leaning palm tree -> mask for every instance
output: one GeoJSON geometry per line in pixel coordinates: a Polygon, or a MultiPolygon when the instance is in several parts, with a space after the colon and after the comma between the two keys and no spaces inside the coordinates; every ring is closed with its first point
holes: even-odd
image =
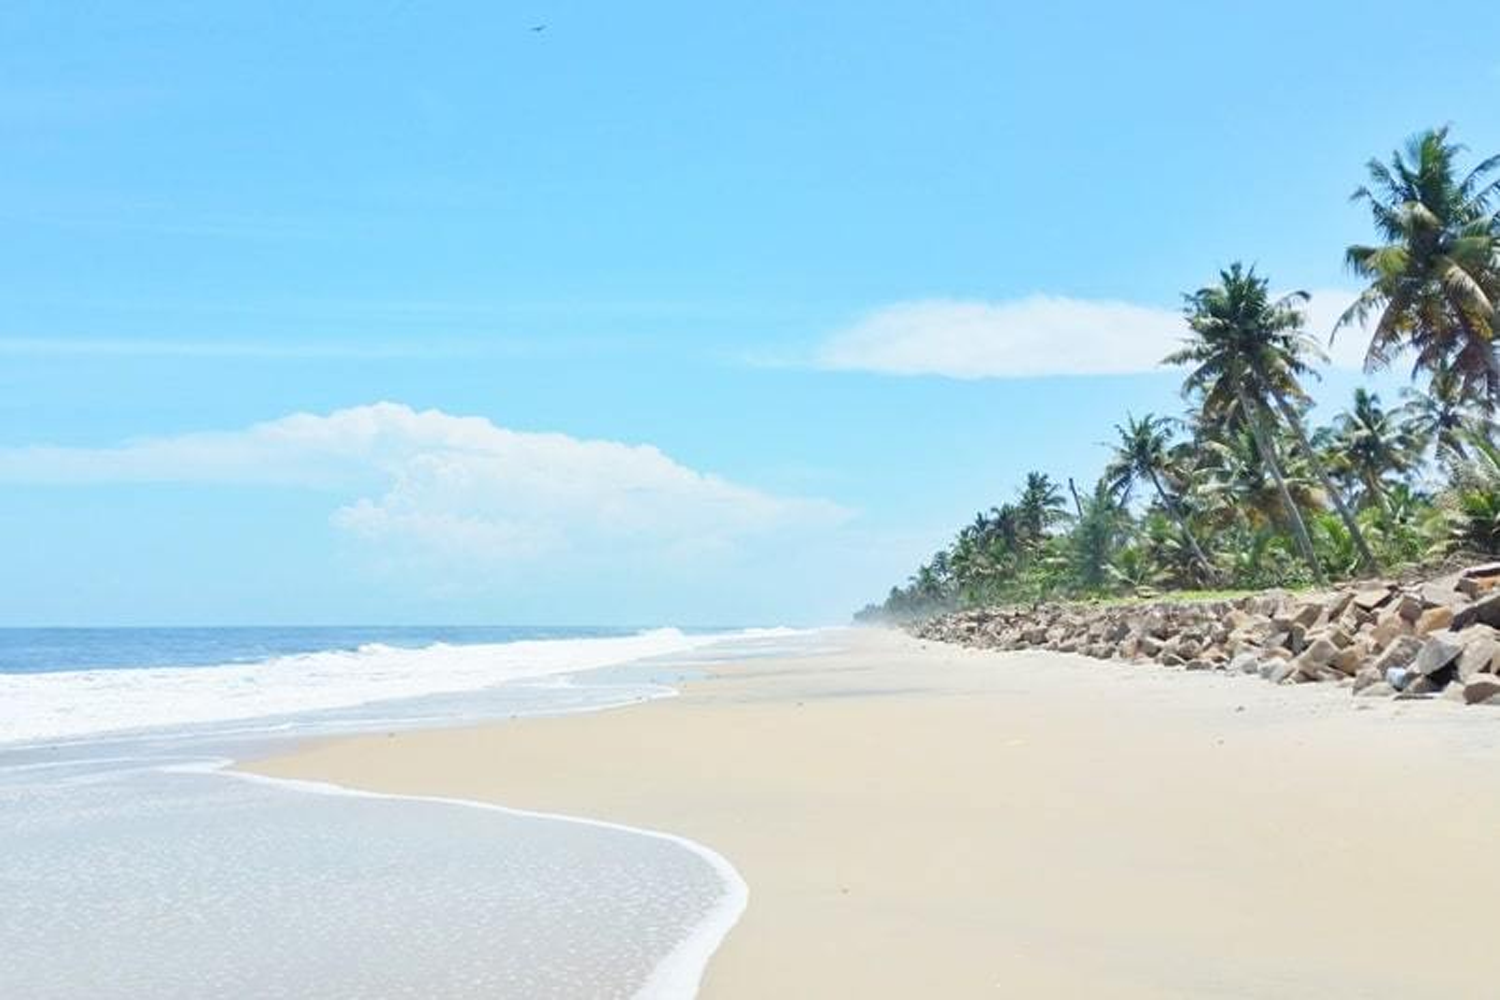
{"type": "Polygon", "coordinates": [[[1272,396],[1266,376],[1271,370],[1294,382],[1288,344],[1291,333],[1300,329],[1301,316],[1287,300],[1271,301],[1265,281],[1237,262],[1220,274],[1220,283],[1185,296],[1185,315],[1192,334],[1185,347],[1164,359],[1167,364],[1193,366],[1183,382],[1184,394],[1201,396],[1201,409],[1225,422],[1242,422],[1252,433],[1261,459],[1276,484],[1283,510],[1300,554],[1317,579],[1323,575],[1303,518],[1286,485],[1281,463],[1267,420],[1268,399],[1272,396]]]}
{"type": "Polygon", "coordinates": [[[1367,203],[1382,243],[1347,248],[1346,264],[1369,284],[1338,322],[1336,330],[1377,317],[1366,357],[1366,370],[1384,368],[1398,351],[1414,351],[1415,371],[1451,370],[1492,409],[1500,396],[1500,360],[1493,342],[1497,327],[1496,305],[1500,298],[1500,218],[1491,206],[1500,191],[1500,178],[1489,179],[1500,167],[1500,156],[1489,157],[1461,178],[1455,161],[1464,148],[1449,141],[1447,127],[1423,132],[1409,140],[1406,151],[1393,153],[1389,165],[1373,159],[1366,165],[1371,183],[1356,190],[1352,200],[1367,203]]]}
{"type": "Polygon", "coordinates": [[[1122,503],[1126,501],[1138,479],[1146,479],[1151,483],[1160,502],[1176,523],[1207,579],[1214,579],[1217,574],[1190,528],[1180,503],[1163,485],[1162,477],[1170,471],[1171,434],[1169,421],[1147,413],[1140,421],[1127,414],[1127,424],[1114,426],[1118,437],[1113,457],[1105,472],[1105,480],[1110,490],[1122,503]]]}
{"type": "MultiPolygon", "coordinates": [[[[1220,533],[1238,528],[1253,532],[1284,524],[1285,518],[1281,487],[1270,475],[1253,431],[1242,423],[1213,438],[1199,441],[1200,460],[1196,470],[1195,497],[1209,523],[1220,533]]],[[[1290,454],[1281,469],[1285,490],[1299,510],[1317,510],[1319,497],[1303,459],[1295,454],[1290,454]]]]}

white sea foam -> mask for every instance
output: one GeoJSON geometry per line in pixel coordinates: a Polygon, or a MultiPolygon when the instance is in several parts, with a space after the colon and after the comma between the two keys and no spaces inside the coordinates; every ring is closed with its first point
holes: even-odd
{"type": "Polygon", "coordinates": [[[67,739],[128,730],[212,723],[305,713],[420,696],[482,690],[508,682],[611,666],[655,656],[687,651],[731,639],[770,637],[790,632],[778,629],[695,635],[668,628],[623,637],[532,640],[498,644],[455,645],[439,644],[413,650],[371,643],[354,650],[316,652],[220,666],[96,670],[0,675],[0,744],[67,739]]]}
{"type": "Polygon", "coordinates": [[[602,829],[620,831],[668,842],[697,855],[711,867],[723,883],[724,893],[682,940],[659,961],[646,981],[635,991],[634,1000],[691,1000],[696,996],[709,960],[743,913],[748,903],[749,889],[739,872],[721,855],[701,843],[679,835],[602,820],[520,809],[488,802],[450,797],[373,792],[324,782],[273,777],[230,769],[231,761],[219,760],[163,767],[163,771],[183,773],[214,773],[296,791],[327,795],[442,804],[496,812],[517,817],[572,823],[602,829]]]}

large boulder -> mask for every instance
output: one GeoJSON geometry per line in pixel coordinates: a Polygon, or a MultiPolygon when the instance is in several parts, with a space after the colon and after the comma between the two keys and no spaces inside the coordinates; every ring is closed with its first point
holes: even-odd
{"type": "Polygon", "coordinates": [[[1463,577],[1457,583],[1456,590],[1472,600],[1477,599],[1495,589],[1500,582],[1500,577],[1479,577],[1475,578],[1463,577]]]}
{"type": "Polygon", "coordinates": [[[1481,623],[1500,629],[1500,591],[1488,595],[1456,611],[1451,627],[1457,631],[1476,623],[1481,623]]]}
{"type": "Polygon", "coordinates": [[[1388,583],[1364,588],[1353,593],[1353,605],[1365,611],[1374,611],[1386,605],[1390,600],[1395,591],[1388,583]]]}
{"type": "Polygon", "coordinates": [[[1489,702],[1500,697],[1500,676],[1489,674],[1479,674],[1469,679],[1463,686],[1464,701],[1468,704],[1477,704],[1489,702]]]}
{"type": "Polygon", "coordinates": [[[1392,668],[1404,668],[1410,666],[1423,648],[1423,641],[1413,636],[1401,635],[1383,651],[1373,665],[1384,677],[1392,668]]]}
{"type": "Polygon", "coordinates": [[[1463,646],[1453,639],[1446,636],[1428,636],[1422,645],[1412,666],[1415,671],[1424,677],[1433,677],[1453,664],[1463,652],[1463,646]]]}
{"type": "Polygon", "coordinates": [[[1338,654],[1340,647],[1328,638],[1320,637],[1309,644],[1297,658],[1299,666],[1316,668],[1325,666],[1338,654]]]}
{"type": "Polygon", "coordinates": [[[1426,604],[1419,596],[1409,593],[1402,593],[1396,605],[1396,609],[1402,618],[1411,623],[1415,623],[1426,608],[1426,604]]]}
{"type": "Polygon", "coordinates": [[[1415,632],[1419,635],[1426,635],[1449,628],[1454,618],[1455,613],[1453,607],[1444,605],[1438,605],[1427,609],[1421,613],[1414,625],[1415,632]]]}
{"type": "Polygon", "coordinates": [[[1458,659],[1458,677],[1464,681],[1476,674],[1496,672],[1496,663],[1500,660],[1500,632],[1486,625],[1474,624],[1452,636],[1464,648],[1458,659]]]}
{"type": "Polygon", "coordinates": [[[1304,632],[1327,620],[1325,607],[1321,601],[1315,600],[1310,600],[1301,603],[1294,608],[1290,618],[1291,622],[1301,626],[1304,632]]]}
{"type": "Polygon", "coordinates": [[[1377,649],[1385,649],[1398,637],[1409,634],[1412,626],[1396,610],[1386,610],[1381,612],[1377,618],[1371,634],[1373,638],[1377,649]]]}
{"type": "Polygon", "coordinates": [[[1428,605],[1434,607],[1456,607],[1467,603],[1468,598],[1456,589],[1457,578],[1445,578],[1447,579],[1424,583],[1417,588],[1417,595],[1428,605]]]}
{"type": "Polygon", "coordinates": [[[1230,660],[1228,669],[1231,673],[1244,674],[1256,674],[1262,659],[1254,652],[1240,652],[1230,660]]]}
{"type": "Polygon", "coordinates": [[[1351,645],[1342,649],[1329,661],[1328,666],[1346,675],[1351,676],[1355,675],[1369,655],[1368,651],[1360,645],[1351,645]]]}

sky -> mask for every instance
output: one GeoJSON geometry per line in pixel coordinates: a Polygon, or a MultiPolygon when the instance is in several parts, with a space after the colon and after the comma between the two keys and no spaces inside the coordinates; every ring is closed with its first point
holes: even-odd
{"type": "MultiPolygon", "coordinates": [[[[1256,264],[1277,289],[1312,291],[1309,326],[1323,336],[1356,288],[1342,249],[1373,234],[1351,195],[1366,161],[1443,122],[1476,153],[1500,152],[1500,10],[1460,0],[1434,20],[1396,4],[592,3],[15,3],[0,16],[0,552],[0,624],[510,623],[727,625],[835,623],[900,580],[977,511],[1009,499],[1030,468],[1092,482],[1126,413],[1178,411],[1181,374],[1155,364],[1180,338],[1180,299],[1234,259],[1256,264]]],[[[1358,337],[1340,337],[1317,393],[1326,416],[1360,383],[1358,337]]],[[[1392,402],[1406,372],[1373,380],[1392,402]]]]}

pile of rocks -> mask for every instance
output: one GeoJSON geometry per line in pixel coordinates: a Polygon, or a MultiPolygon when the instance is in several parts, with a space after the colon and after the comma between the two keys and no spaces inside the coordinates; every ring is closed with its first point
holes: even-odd
{"type": "Polygon", "coordinates": [[[1441,696],[1465,703],[1500,705],[1500,563],[1488,563],[1422,583],[1364,582],[1318,594],[1272,591],[1232,600],[1100,606],[1059,604],[979,608],[940,616],[912,627],[920,637],[991,649],[1041,649],[1196,670],[1221,670],[1258,675],[1275,683],[1334,683],[1349,687],[1355,695],[1417,698],[1441,696]]]}

